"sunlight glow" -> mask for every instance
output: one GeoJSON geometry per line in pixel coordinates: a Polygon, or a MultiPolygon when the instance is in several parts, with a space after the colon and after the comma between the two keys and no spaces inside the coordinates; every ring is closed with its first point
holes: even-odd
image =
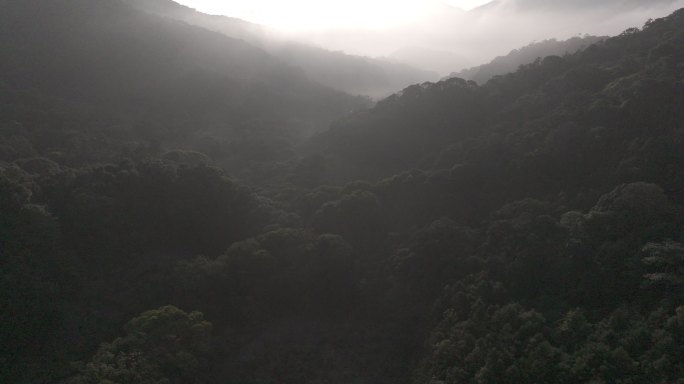
{"type": "Polygon", "coordinates": [[[480,0],[451,0],[447,1],[433,0],[273,0],[177,0],[181,3],[197,9],[203,12],[230,16],[288,31],[321,30],[347,28],[364,28],[381,29],[395,26],[419,20],[445,3],[466,9],[488,2],[480,0]]]}
{"type": "Polygon", "coordinates": [[[465,10],[470,10],[477,7],[484,5],[492,1],[490,0],[445,0],[445,3],[449,4],[453,6],[461,8],[465,10]]]}

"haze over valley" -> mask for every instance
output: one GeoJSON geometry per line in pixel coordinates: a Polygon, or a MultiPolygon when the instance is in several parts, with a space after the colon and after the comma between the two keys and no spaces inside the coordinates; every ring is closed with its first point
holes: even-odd
{"type": "Polygon", "coordinates": [[[287,2],[261,0],[244,4],[239,1],[184,0],[184,4],[209,13],[233,16],[261,24],[274,36],[289,40],[308,43],[330,50],[372,57],[383,57],[444,75],[470,67],[480,65],[508,52],[534,42],[553,38],[563,40],[586,34],[599,36],[616,35],[628,28],[641,25],[644,20],[660,17],[684,6],[683,0],[662,0],[554,1],[518,0],[475,1],[455,0],[451,1],[429,0],[323,2],[302,0],[287,2]]]}

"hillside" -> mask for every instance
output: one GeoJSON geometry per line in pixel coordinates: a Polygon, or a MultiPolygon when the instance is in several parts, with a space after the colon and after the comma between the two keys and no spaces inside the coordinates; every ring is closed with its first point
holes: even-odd
{"type": "MultiPolygon", "coordinates": [[[[445,160],[468,164],[470,156],[480,156],[490,152],[489,146],[501,145],[514,153],[506,155],[526,158],[534,153],[541,154],[558,130],[568,130],[578,137],[572,140],[593,142],[587,136],[596,129],[606,130],[628,142],[640,134],[648,136],[655,134],[646,127],[656,127],[659,133],[676,128],[681,115],[678,83],[675,79],[679,76],[677,16],[667,20],[649,23],[643,31],[631,29],[618,36],[593,45],[587,49],[564,57],[550,56],[523,66],[516,72],[497,77],[482,86],[458,78],[412,86],[382,101],[373,109],[352,115],[338,121],[330,131],[321,135],[311,147],[323,145],[333,167],[338,163],[348,172],[353,163],[357,165],[349,177],[380,178],[415,167],[430,168],[445,165],[445,160]]],[[[331,167],[329,175],[338,176],[339,172],[331,167]]],[[[588,161],[594,172],[597,166],[596,162],[588,161]]]]}
{"type": "Polygon", "coordinates": [[[113,0],[0,1],[0,239],[0,383],[128,384],[301,383],[448,384],[475,383],[679,383],[684,375],[684,150],[684,9],[600,42],[574,54],[544,57],[481,85],[458,78],[411,86],[369,108],[358,110],[364,101],[311,82],[306,75],[247,42],[145,13],[113,0]],[[307,140],[301,132],[335,118],[329,129],[307,140]]]}
{"type": "MultiPolygon", "coordinates": [[[[57,0],[47,3],[29,0],[20,2],[10,1],[2,4],[0,43],[5,59],[0,62],[0,83],[3,87],[4,106],[3,123],[23,126],[20,136],[28,138],[36,152],[72,164],[79,161],[113,161],[124,152],[130,155],[138,148],[170,144],[189,149],[212,146],[215,153],[228,151],[227,147],[259,138],[263,147],[277,141],[279,146],[326,127],[333,119],[368,104],[367,100],[345,94],[314,82],[300,70],[243,41],[179,22],[140,12],[118,1],[57,0]],[[73,144],[75,136],[77,141],[90,141],[88,145],[73,144]]],[[[276,156],[261,151],[246,156],[276,156]]]]}
{"type": "Polygon", "coordinates": [[[306,181],[347,184],[338,188],[318,188],[306,196],[318,204],[297,203],[311,213],[311,222],[318,230],[339,233],[380,260],[387,302],[392,302],[418,341],[405,351],[421,351],[407,356],[417,367],[407,383],[675,382],[684,375],[682,363],[684,334],[683,280],[684,272],[684,208],[683,63],[684,9],[666,18],[656,20],[568,56],[549,56],[482,85],[458,79],[412,86],[372,108],[344,119],[310,145],[318,167],[306,169],[306,181]]]}
{"type": "Polygon", "coordinates": [[[326,86],[355,95],[363,95],[375,98],[385,97],[411,84],[438,78],[436,73],[418,69],[404,64],[366,57],[330,51],[310,45],[289,41],[281,37],[276,33],[258,25],[230,17],[207,15],[169,0],[146,0],[142,1],[129,1],[133,6],[150,13],[184,22],[222,33],[230,37],[242,39],[265,50],[282,61],[303,70],[310,79],[326,86]]]}
{"type": "Polygon", "coordinates": [[[605,39],[607,37],[587,36],[576,37],[563,41],[559,41],[555,39],[551,39],[533,43],[519,49],[514,50],[504,56],[497,57],[489,63],[452,73],[443,80],[456,77],[462,79],[475,81],[479,84],[484,84],[493,77],[507,74],[516,71],[520,66],[532,63],[539,58],[543,58],[549,56],[563,56],[567,54],[573,54],[605,39]]]}

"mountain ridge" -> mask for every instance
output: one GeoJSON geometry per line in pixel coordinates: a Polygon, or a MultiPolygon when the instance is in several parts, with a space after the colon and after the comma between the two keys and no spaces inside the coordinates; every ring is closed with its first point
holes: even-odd
{"type": "Polygon", "coordinates": [[[408,65],[374,58],[331,51],[312,45],[289,41],[264,27],[242,20],[226,16],[208,15],[170,0],[146,0],[142,2],[126,0],[135,7],[162,16],[169,17],[245,40],[263,49],[287,63],[303,69],[314,81],[351,94],[365,95],[373,97],[384,97],[413,83],[437,78],[437,74],[427,71],[414,68],[408,65]]]}
{"type": "Polygon", "coordinates": [[[581,36],[562,41],[554,39],[545,40],[540,42],[535,42],[521,48],[513,50],[506,55],[497,57],[490,62],[482,65],[465,69],[458,72],[454,72],[441,80],[448,80],[449,78],[458,77],[467,80],[473,80],[481,85],[495,76],[504,75],[508,73],[515,72],[520,66],[531,63],[536,59],[554,55],[561,56],[568,54],[572,54],[576,52],[608,38],[605,36],[601,37],[595,36],[581,36]]]}

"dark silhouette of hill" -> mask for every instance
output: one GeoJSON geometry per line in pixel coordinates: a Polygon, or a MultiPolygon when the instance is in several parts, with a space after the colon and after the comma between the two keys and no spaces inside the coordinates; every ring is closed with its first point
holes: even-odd
{"type": "MultiPolygon", "coordinates": [[[[345,94],[314,82],[300,69],[289,65],[244,41],[173,20],[141,12],[119,1],[56,0],[49,3],[30,0],[4,2],[0,17],[2,32],[0,36],[4,58],[0,64],[0,76],[6,95],[10,99],[4,119],[28,125],[27,129],[40,136],[45,151],[58,150],[61,143],[69,139],[72,130],[92,124],[98,127],[79,132],[84,135],[103,135],[147,144],[183,140],[186,144],[190,135],[211,130],[217,136],[233,138],[240,132],[270,131],[268,136],[297,136],[321,129],[336,117],[367,104],[367,100],[345,94]],[[57,119],[69,126],[68,120],[81,121],[74,126],[52,129],[50,140],[40,128],[51,119],[57,119]],[[32,108],[41,111],[31,115],[32,108]]],[[[108,151],[90,151],[100,157],[108,151]]]]}
{"type": "Polygon", "coordinates": [[[572,54],[578,51],[586,48],[607,38],[606,37],[590,36],[585,36],[581,37],[574,37],[564,41],[559,41],[555,39],[551,39],[533,43],[519,49],[514,50],[504,56],[497,57],[489,63],[455,72],[446,77],[444,80],[455,77],[461,78],[467,80],[473,80],[479,84],[483,84],[495,76],[502,75],[516,71],[520,66],[534,62],[536,59],[554,55],[561,56],[568,54],[572,54]]]}
{"type": "Polygon", "coordinates": [[[309,80],[301,70],[284,64],[267,53],[244,42],[196,27],[136,11],[118,2],[88,2],[60,0],[47,5],[35,1],[10,2],[3,13],[3,46],[8,60],[3,61],[3,77],[8,86],[24,89],[36,88],[51,93],[84,99],[96,95],[100,98],[110,97],[115,102],[137,104],[141,99],[167,113],[185,113],[184,108],[205,111],[223,109],[224,117],[231,113],[235,116],[296,115],[307,118],[324,118],[333,109],[337,109],[333,114],[345,113],[351,104],[344,105],[344,99],[353,99],[309,80]],[[235,100],[243,106],[231,105],[231,99],[235,100]],[[168,88],[160,93],[156,85],[168,88]],[[270,98],[276,102],[268,105],[270,98]]]}
{"type": "Polygon", "coordinates": [[[231,17],[205,14],[171,0],[122,0],[136,8],[153,14],[183,21],[193,25],[199,24],[208,29],[221,32],[230,37],[244,40],[254,45],[261,45],[267,37],[268,30],[260,25],[237,18],[231,17]]]}
{"type": "Polygon", "coordinates": [[[385,97],[411,84],[437,78],[437,74],[427,71],[417,69],[407,65],[384,60],[330,51],[318,47],[285,40],[267,28],[232,17],[208,15],[169,0],[145,0],[143,1],[129,1],[133,6],[154,14],[174,19],[222,33],[228,36],[244,40],[265,50],[279,59],[293,66],[300,68],[314,81],[351,94],[367,95],[373,97],[385,97]]]}

